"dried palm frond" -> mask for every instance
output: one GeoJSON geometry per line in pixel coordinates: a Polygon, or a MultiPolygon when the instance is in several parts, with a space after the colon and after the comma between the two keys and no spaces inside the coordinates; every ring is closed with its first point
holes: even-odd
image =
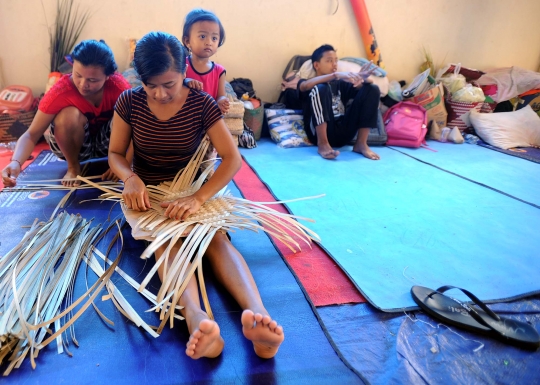
{"type": "Polygon", "coordinates": [[[90,227],[91,221],[87,221],[80,216],[61,213],[48,222],[34,223],[21,242],[0,259],[0,365],[9,356],[9,364],[3,375],[8,375],[12,369],[20,367],[25,358],[29,355],[32,367],[36,368],[35,359],[40,351],[52,341],[57,340],[59,353],[69,343],[63,334],[69,327],[73,342],[77,344],[72,325],[93,302],[96,296],[107,283],[120,259],[120,255],[89,289],[76,301],[72,302],[74,282],[81,261],[90,255],[102,232],[100,227],[90,227]],[[71,313],[84,299],[88,299],[75,314],[71,313]]]}
{"type": "Polygon", "coordinates": [[[78,5],[73,9],[74,0],[57,0],[57,8],[54,28],[49,28],[50,52],[50,72],[58,71],[60,66],[64,61],[65,56],[70,54],[90,16],[88,11],[80,13],[78,5]]]}
{"type": "MultiPolygon", "coordinates": [[[[202,258],[212,239],[218,231],[231,231],[248,229],[255,231],[263,230],[280,240],[294,252],[300,248],[300,241],[311,247],[311,240],[320,240],[315,233],[300,223],[296,219],[311,220],[293,215],[281,213],[265,206],[270,203],[254,202],[233,196],[225,187],[202,205],[200,209],[183,221],[168,218],[164,215],[165,209],[159,205],[163,202],[167,202],[190,195],[199,190],[209,174],[214,168],[214,163],[210,161],[196,181],[196,175],[209,144],[209,138],[205,137],[189,164],[177,174],[173,181],[161,183],[157,186],[147,186],[151,207],[147,212],[137,212],[123,207],[126,218],[132,227],[134,237],[153,241],[142,254],[140,258],[149,258],[160,246],[168,245],[140,285],[138,291],[143,291],[160,266],[164,266],[163,283],[156,297],[156,303],[150,310],[160,312],[161,323],[157,332],[161,332],[168,320],[173,327],[176,306],[190,279],[197,269],[199,283],[204,304],[209,317],[213,318],[204,283],[202,271],[202,258]],[[173,246],[178,243],[180,246],[176,254],[172,255],[173,246]],[[172,257],[172,263],[168,264],[169,257],[172,257]]],[[[96,184],[82,177],[77,178],[106,192],[99,198],[123,200],[121,193],[96,184]]],[[[271,202],[277,204],[284,202],[271,202]]]]}

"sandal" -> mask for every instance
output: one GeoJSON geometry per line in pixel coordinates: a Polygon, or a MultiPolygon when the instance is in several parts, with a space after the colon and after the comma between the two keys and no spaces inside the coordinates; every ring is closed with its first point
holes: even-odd
{"type": "Polygon", "coordinates": [[[446,323],[471,331],[489,335],[495,337],[504,342],[524,348],[536,350],[540,345],[540,336],[534,327],[527,323],[507,318],[503,318],[496,314],[490,309],[480,300],[470,292],[466,290],[452,286],[444,286],[434,290],[420,286],[413,286],[411,289],[411,294],[415,302],[429,315],[446,323]],[[480,309],[445,295],[442,293],[451,289],[459,289],[471,299],[480,309]]]}

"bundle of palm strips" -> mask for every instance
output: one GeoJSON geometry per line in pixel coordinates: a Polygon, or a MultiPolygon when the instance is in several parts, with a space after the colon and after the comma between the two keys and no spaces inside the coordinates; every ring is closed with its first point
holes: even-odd
{"type": "Polygon", "coordinates": [[[86,258],[94,258],[94,246],[103,233],[100,226],[90,227],[90,222],[77,215],[72,215],[62,212],[48,222],[34,223],[21,241],[0,260],[0,363],[9,362],[3,376],[9,375],[13,368],[19,368],[28,355],[34,369],[36,365],[35,360],[40,350],[53,341],[57,341],[59,354],[65,349],[70,356],[68,338],[64,336],[68,328],[74,345],[78,345],[72,325],[89,306],[100,291],[107,283],[118,263],[120,256],[99,277],[92,287],[77,300],[73,301],[74,282],[80,263],[86,258]],[[74,309],[86,299],[74,315],[74,309]]]}
{"type": "MultiPolygon", "coordinates": [[[[181,316],[175,313],[178,301],[196,270],[201,293],[206,310],[209,316],[213,318],[205,287],[202,271],[202,258],[211,240],[218,231],[231,231],[248,229],[255,231],[263,230],[280,240],[294,252],[300,249],[300,241],[311,247],[312,240],[319,241],[319,236],[296,220],[314,221],[289,214],[281,213],[266,206],[270,204],[279,204],[284,202],[254,202],[234,196],[225,187],[202,205],[198,212],[191,215],[184,221],[170,219],[164,215],[165,209],[159,205],[163,202],[170,202],[182,197],[191,195],[199,189],[215,166],[214,162],[208,162],[200,176],[195,180],[196,176],[210,141],[206,136],[187,166],[177,174],[173,181],[161,183],[157,186],[149,185],[147,187],[152,208],[145,212],[139,212],[130,210],[123,206],[124,213],[133,230],[134,238],[151,240],[150,244],[142,254],[141,259],[149,258],[159,247],[168,243],[168,246],[141,284],[137,291],[143,291],[160,266],[165,265],[162,285],[156,297],[157,304],[149,310],[160,312],[161,324],[156,332],[160,333],[167,322],[173,327],[174,318],[181,319],[181,316]],[[175,255],[170,252],[178,241],[182,243],[175,255]],[[172,263],[168,264],[169,257],[173,258],[172,263]]],[[[105,192],[99,199],[122,201],[122,195],[116,190],[95,184],[95,187],[105,192]]],[[[77,177],[88,184],[94,183],[82,177],[77,177]]]]}

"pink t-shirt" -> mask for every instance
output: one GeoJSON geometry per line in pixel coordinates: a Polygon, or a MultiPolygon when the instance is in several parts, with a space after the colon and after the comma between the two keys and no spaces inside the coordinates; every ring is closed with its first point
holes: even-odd
{"type": "Polygon", "coordinates": [[[191,57],[186,57],[187,68],[186,77],[195,80],[199,81],[203,83],[203,91],[207,93],[215,99],[217,99],[218,90],[220,77],[224,75],[226,71],[224,67],[212,61],[212,68],[205,73],[200,73],[195,70],[191,62],[191,57]]]}
{"type": "Polygon", "coordinates": [[[132,88],[122,75],[114,72],[104,84],[103,98],[100,105],[96,107],[82,96],[70,79],[71,74],[67,74],[61,77],[54,85],[44,96],[40,102],[39,106],[39,110],[47,114],[57,114],[63,109],[67,107],[73,106],[80,110],[86,117],[89,123],[89,133],[94,134],[100,130],[103,125],[113,117],[115,103],[120,95],[124,90],[132,88]]]}

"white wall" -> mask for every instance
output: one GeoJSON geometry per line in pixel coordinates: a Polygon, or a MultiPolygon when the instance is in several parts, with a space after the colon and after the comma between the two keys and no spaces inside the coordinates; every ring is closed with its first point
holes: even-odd
{"type": "MultiPolygon", "coordinates": [[[[213,10],[220,17],[227,34],[227,40],[214,59],[227,68],[228,80],[238,77],[252,78],[258,96],[267,101],[275,101],[279,93],[280,76],[288,60],[295,54],[309,54],[319,45],[329,43],[337,47],[339,56],[366,56],[349,0],[194,0],[189,2],[180,0],[75,0],[81,8],[90,10],[93,14],[80,39],[104,39],[112,48],[121,71],[127,67],[127,37],[140,37],[150,30],[162,30],[180,37],[184,17],[194,6],[213,10]],[[338,12],[332,14],[339,2],[338,12]]],[[[388,0],[365,0],[385,65],[391,79],[411,81],[423,60],[422,45],[430,50],[437,64],[446,58],[445,62],[460,62],[465,66],[481,69],[514,65],[537,71],[540,63],[540,0],[388,0]]],[[[36,95],[43,92],[49,70],[47,20],[50,26],[53,22],[56,8],[56,0],[0,0],[0,57],[5,84],[22,84],[32,87],[36,95]]]]}

